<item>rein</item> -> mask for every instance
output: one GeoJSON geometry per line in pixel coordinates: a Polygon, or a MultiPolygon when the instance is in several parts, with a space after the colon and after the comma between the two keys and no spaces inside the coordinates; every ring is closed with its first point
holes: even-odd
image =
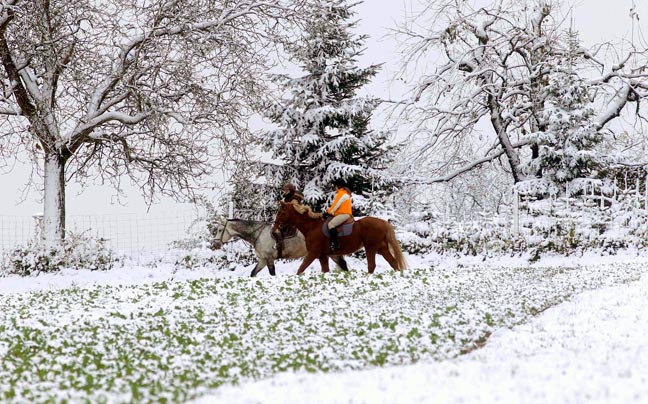
{"type": "Polygon", "coordinates": [[[232,235],[227,228],[227,225],[229,221],[229,219],[226,219],[223,225],[223,230],[218,240],[216,241],[220,242],[221,245],[224,245],[223,238],[225,234],[226,230],[229,235],[230,240],[233,236],[232,235]]]}
{"type": "MultiPolygon", "coordinates": [[[[226,219],[223,226],[223,230],[218,241],[223,245],[224,245],[223,239],[226,231],[228,234],[230,240],[234,237],[241,237],[241,233],[235,234],[229,231],[227,227],[228,223],[235,220],[240,220],[238,219],[226,219]]],[[[253,241],[251,241],[253,248],[255,248],[257,242],[261,235],[262,231],[258,231],[270,223],[267,222],[259,221],[257,222],[261,224],[253,230],[250,234],[257,234],[253,241]]]]}
{"type": "Polygon", "coordinates": [[[256,248],[256,244],[261,235],[262,231],[258,231],[270,223],[262,222],[261,221],[261,225],[254,230],[255,233],[257,233],[256,237],[252,243],[253,248],[256,248]]]}

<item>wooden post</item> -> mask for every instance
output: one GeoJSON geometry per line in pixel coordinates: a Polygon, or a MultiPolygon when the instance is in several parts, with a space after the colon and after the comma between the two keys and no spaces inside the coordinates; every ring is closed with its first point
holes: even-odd
{"type": "Polygon", "coordinates": [[[519,236],[519,209],[520,201],[519,194],[517,190],[518,189],[514,189],[513,206],[513,233],[516,238],[519,236]]]}
{"type": "Polygon", "coordinates": [[[44,236],[43,231],[43,214],[44,213],[41,212],[34,214],[32,216],[35,222],[34,239],[39,245],[42,241],[44,236]]]}

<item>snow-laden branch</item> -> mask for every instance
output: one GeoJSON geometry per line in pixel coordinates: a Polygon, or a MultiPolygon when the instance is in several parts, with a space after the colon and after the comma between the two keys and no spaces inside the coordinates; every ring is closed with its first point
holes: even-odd
{"type": "Polygon", "coordinates": [[[624,85],[620,88],[615,96],[609,103],[607,107],[595,120],[595,126],[597,130],[602,129],[607,123],[616,118],[620,116],[621,112],[627,103],[630,94],[632,89],[630,83],[624,83],[624,85]]]}
{"type": "Polygon", "coordinates": [[[0,108],[0,115],[17,116],[21,116],[22,114],[19,110],[7,108],[0,108]]]}
{"type": "Polygon", "coordinates": [[[295,34],[304,0],[287,1],[217,0],[202,2],[171,0],[160,2],[113,1],[109,2],[62,0],[44,2],[5,0],[0,3],[0,82],[3,92],[0,104],[2,156],[25,147],[30,150],[35,164],[42,164],[43,158],[56,167],[38,170],[46,179],[45,205],[61,207],[48,210],[53,228],[63,229],[65,182],[73,177],[96,176],[120,189],[120,177],[127,176],[142,187],[142,192],[150,201],[159,192],[175,197],[190,196],[195,185],[211,166],[212,146],[227,148],[224,142],[247,142],[246,127],[251,111],[268,93],[262,78],[270,63],[268,55],[295,34]]]}
{"type": "MultiPolygon", "coordinates": [[[[419,179],[415,178],[403,180],[403,183],[413,185],[426,185],[444,182],[448,182],[484,164],[495,160],[506,154],[506,150],[502,149],[491,152],[486,156],[471,162],[468,164],[445,175],[428,179],[419,179]]],[[[528,139],[511,145],[515,149],[530,145],[532,140],[528,139]]]]}
{"type": "MultiPolygon", "coordinates": [[[[534,135],[533,140],[522,144],[531,148],[523,153],[515,140],[531,134],[544,133],[549,126],[561,131],[559,122],[582,122],[588,132],[592,142],[596,143],[601,129],[626,112],[627,103],[636,103],[635,122],[641,123],[640,101],[648,96],[648,73],[645,68],[648,51],[631,48],[611,62],[600,54],[604,47],[592,51],[584,50],[573,30],[560,26],[567,21],[560,16],[559,4],[549,0],[540,0],[531,5],[505,0],[477,9],[470,8],[472,3],[449,0],[438,0],[433,7],[414,17],[401,30],[413,43],[406,61],[416,61],[413,71],[420,70],[424,60],[431,55],[440,62],[412,88],[409,99],[394,103],[394,107],[413,128],[410,140],[418,142],[427,137],[427,144],[421,144],[415,154],[419,164],[425,164],[424,159],[438,159],[446,156],[448,147],[469,153],[482,144],[478,138],[477,122],[490,123],[489,130],[497,137],[500,149],[496,156],[506,155],[510,168],[506,170],[515,182],[529,175],[543,175],[538,168],[539,153],[544,152],[534,135]],[[435,25],[430,27],[430,34],[414,32],[407,27],[423,27],[423,21],[434,21],[435,25]],[[560,106],[564,111],[550,115],[547,111],[560,106]],[[570,105],[570,95],[584,104],[570,105]],[[573,112],[575,120],[566,120],[573,112]],[[564,92],[566,100],[558,101],[564,92]]],[[[459,170],[431,181],[446,181],[474,168],[491,158],[491,154],[459,170]]],[[[463,156],[457,153],[449,156],[445,166],[459,166],[463,156]]],[[[546,133],[546,139],[556,138],[554,133],[546,133]]],[[[585,141],[576,147],[589,147],[585,141]]]]}

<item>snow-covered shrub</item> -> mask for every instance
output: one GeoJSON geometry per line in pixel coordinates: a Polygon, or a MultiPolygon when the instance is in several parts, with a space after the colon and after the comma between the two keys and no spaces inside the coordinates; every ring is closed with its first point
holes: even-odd
{"type": "Polygon", "coordinates": [[[587,199],[573,198],[556,201],[547,199],[525,203],[519,219],[519,231],[517,235],[512,231],[512,219],[510,215],[497,216],[471,221],[446,221],[437,216],[427,216],[421,220],[413,221],[398,227],[398,238],[404,250],[411,254],[422,254],[429,253],[495,256],[493,255],[528,253],[531,260],[539,259],[543,255],[550,253],[564,255],[579,254],[587,250],[595,250],[605,254],[613,254],[620,249],[632,248],[643,249],[648,247],[648,210],[636,208],[636,202],[630,198],[626,201],[622,200],[602,209],[599,204],[587,199]]]}
{"type": "Polygon", "coordinates": [[[26,276],[43,272],[53,272],[57,271],[64,266],[64,251],[60,248],[46,248],[40,243],[32,241],[25,245],[15,249],[3,257],[3,270],[4,274],[16,274],[26,276]]]}
{"type": "Polygon", "coordinates": [[[475,221],[462,222],[438,220],[430,216],[428,220],[407,224],[400,227],[397,237],[401,243],[403,250],[411,254],[423,254],[431,252],[442,254],[448,253],[466,255],[495,255],[518,250],[519,243],[511,236],[511,229],[497,218],[489,222],[475,221]]]}
{"type": "Polygon", "coordinates": [[[106,246],[106,240],[89,237],[82,235],[69,234],[60,246],[52,247],[46,247],[38,241],[34,240],[7,253],[3,258],[3,274],[16,274],[26,276],[46,272],[55,272],[63,268],[99,270],[109,270],[120,260],[118,256],[106,246]]]}
{"type": "Polygon", "coordinates": [[[250,265],[256,262],[256,256],[251,246],[247,243],[241,240],[237,240],[231,242],[225,243],[222,248],[214,251],[206,249],[193,249],[184,251],[177,258],[175,262],[175,267],[179,269],[191,269],[205,267],[210,267],[233,270],[237,265],[250,265]]]}

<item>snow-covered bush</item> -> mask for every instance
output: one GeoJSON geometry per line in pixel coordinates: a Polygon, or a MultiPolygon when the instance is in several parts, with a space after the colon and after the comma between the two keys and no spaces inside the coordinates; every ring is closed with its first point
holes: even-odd
{"type": "Polygon", "coordinates": [[[115,253],[106,246],[106,240],[89,237],[82,235],[69,234],[61,245],[56,247],[46,247],[38,241],[34,240],[9,252],[3,256],[3,268],[0,274],[16,274],[26,276],[46,272],[55,272],[63,268],[99,270],[107,270],[112,268],[120,259],[115,253]]]}
{"type": "Polygon", "coordinates": [[[238,240],[225,243],[222,248],[214,251],[207,249],[193,249],[184,251],[176,257],[175,267],[179,269],[191,269],[205,267],[210,267],[233,270],[237,265],[250,265],[256,262],[256,257],[251,246],[242,240],[238,240]]]}
{"type": "Polygon", "coordinates": [[[457,222],[453,221],[438,221],[433,218],[424,221],[402,225],[398,234],[398,238],[401,243],[403,250],[411,254],[422,254],[433,252],[441,254],[483,255],[495,255],[520,250],[518,240],[511,236],[511,228],[498,220],[493,220],[486,225],[480,221],[457,222]]]}
{"type": "Polygon", "coordinates": [[[648,247],[648,210],[636,208],[635,200],[620,201],[601,210],[600,205],[587,200],[573,199],[556,201],[548,199],[526,203],[520,215],[519,232],[515,234],[512,228],[512,219],[510,215],[497,216],[467,222],[442,220],[439,215],[429,215],[425,218],[399,226],[398,231],[398,238],[404,250],[411,254],[422,254],[429,253],[494,256],[527,253],[531,260],[539,259],[542,255],[551,253],[563,255],[579,254],[587,250],[596,250],[603,254],[613,254],[620,249],[630,248],[643,249],[648,247]]]}

